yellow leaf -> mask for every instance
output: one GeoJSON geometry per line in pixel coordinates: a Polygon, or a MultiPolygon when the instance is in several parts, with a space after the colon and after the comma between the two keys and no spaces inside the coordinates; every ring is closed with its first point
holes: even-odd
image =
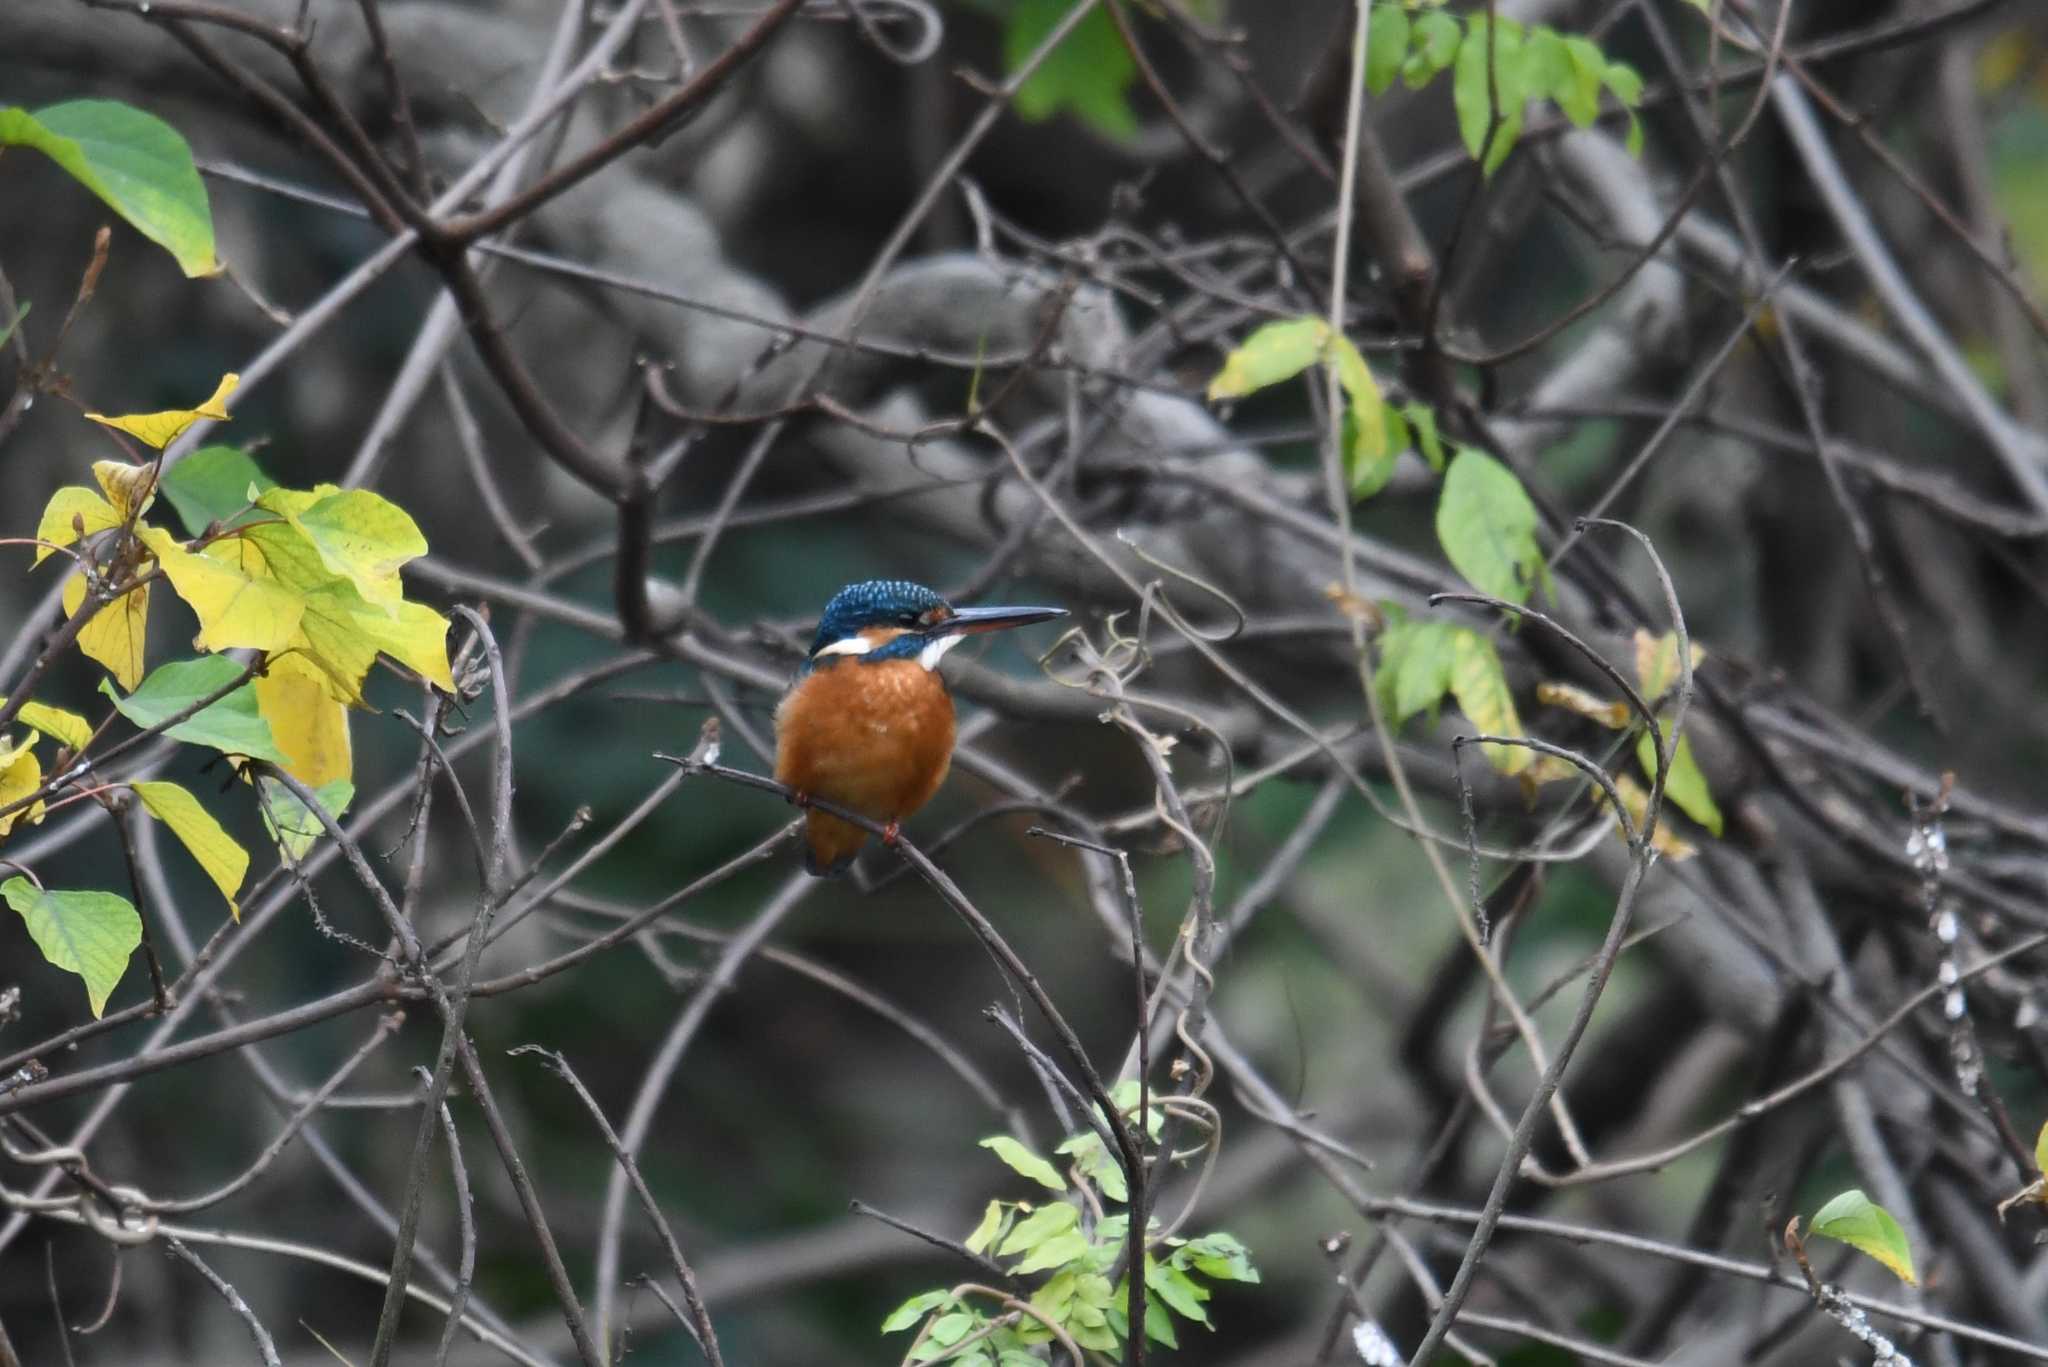
{"type": "MultiPolygon", "coordinates": [[[[1648,810],[1648,793],[1626,773],[1613,776],[1614,787],[1638,831],[1648,810]]],[[[1654,849],[1677,862],[1690,859],[1698,853],[1697,848],[1673,832],[1668,823],[1660,822],[1651,842],[1654,849]]],[[[1594,798],[1596,805],[1605,804],[1605,792],[1596,792],[1594,798]]],[[[1620,834],[1620,824],[1617,818],[1617,827],[1620,834]]]]}
{"type": "Polygon", "coordinates": [[[145,511],[154,500],[158,473],[154,465],[137,465],[123,461],[103,460],[93,463],[95,479],[123,522],[145,511]]]}
{"type": "Polygon", "coordinates": [[[408,601],[398,604],[396,618],[376,632],[380,651],[410,669],[444,692],[452,694],[455,689],[445,643],[450,624],[443,615],[423,604],[408,601]]]}
{"type": "Polygon", "coordinates": [[[152,816],[164,823],[189,851],[226,898],[233,918],[239,921],[239,910],[234,898],[245,877],[249,861],[247,853],[230,837],[215,818],[181,785],[163,781],[135,781],[129,785],[152,816]]]}
{"type": "Polygon", "coordinates": [[[212,554],[230,543],[217,542],[204,554],[193,554],[162,528],[145,527],[138,530],[143,541],[157,557],[178,595],[190,606],[202,625],[194,645],[209,652],[242,646],[267,652],[282,650],[292,644],[305,609],[304,599],[268,578],[250,575],[231,557],[212,554]]]}
{"type": "MultiPolygon", "coordinates": [[[[28,797],[42,787],[41,765],[33,753],[34,739],[32,735],[17,746],[11,746],[0,740],[0,807],[5,807],[28,797]]],[[[19,821],[25,819],[32,823],[40,823],[44,813],[44,803],[37,801],[31,805],[0,816],[0,838],[8,835],[19,821]]]]}
{"type": "MultiPolygon", "coordinates": [[[[1640,689],[1646,700],[1653,704],[1678,683],[1677,653],[1675,632],[1654,638],[1644,629],[1638,628],[1634,634],[1635,660],[1640,689]]],[[[1704,650],[1695,642],[1690,651],[1692,667],[1696,669],[1704,659],[1704,650]]]]}
{"type": "MultiPolygon", "coordinates": [[[[124,690],[132,690],[142,678],[150,586],[141,584],[99,609],[80,632],[76,641],[82,653],[106,667],[124,690]]],[[[76,612],[88,591],[83,575],[75,573],[65,582],[62,598],[66,616],[76,612]]]]}
{"type": "MultiPolygon", "coordinates": [[[[82,750],[91,738],[93,727],[82,715],[35,701],[30,701],[22,705],[18,715],[24,724],[74,750],[82,750]]],[[[4,706],[6,700],[0,697],[0,706],[4,706]]]]}
{"type": "Polygon", "coordinates": [[[36,534],[39,541],[47,544],[37,545],[33,564],[39,565],[56,547],[68,546],[79,539],[81,525],[86,536],[122,525],[123,519],[113,506],[98,494],[82,486],[67,486],[57,490],[45,507],[36,534]]]}
{"type": "Polygon", "coordinates": [[[1297,375],[1321,358],[1330,331],[1326,322],[1312,316],[1266,323],[1226,357],[1225,363],[1209,384],[1206,396],[1212,401],[1244,396],[1297,375]]]}
{"type": "Polygon", "coordinates": [[[1545,681],[1537,684],[1536,695],[1540,702],[1568,710],[1610,729],[1622,729],[1630,724],[1630,709],[1625,702],[1605,699],[1570,684],[1545,681]]]}
{"type": "Polygon", "coordinates": [[[330,695],[324,672],[297,653],[286,652],[269,660],[266,673],[253,680],[259,711],[288,760],[287,770],[309,788],[317,789],[332,781],[350,779],[352,771],[351,743],[346,706],[330,695]]]}
{"type": "MultiPolygon", "coordinates": [[[[1490,640],[1476,631],[1460,627],[1452,644],[1451,689],[1461,710],[1479,731],[1495,736],[1520,737],[1524,735],[1499,657],[1490,640]]],[[[1536,753],[1521,746],[1486,745],[1482,747],[1493,766],[1506,774],[1517,774],[1530,767],[1536,753]]]]}
{"type": "Polygon", "coordinates": [[[168,410],[151,413],[113,416],[91,413],[85,415],[89,420],[127,432],[149,446],[160,449],[171,443],[190,426],[202,419],[225,420],[230,417],[225,402],[239,384],[239,375],[230,373],[224,375],[212,396],[196,408],[183,410],[168,410]]]}
{"type": "MultiPolygon", "coordinates": [[[[309,542],[328,572],[347,578],[365,599],[392,610],[403,596],[399,573],[402,565],[427,553],[428,546],[413,519],[393,503],[368,490],[342,490],[332,485],[320,485],[309,491],[275,489],[263,493],[256,506],[281,516],[309,542]]],[[[263,530],[252,530],[251,536],[261,544],[266,538],[263,530]]]]}
{"type": "Polygon", "coordinates": [[[266,577],[297,592],[304,609],[297,634],[290,643],[328,676],[330,695],[353,706],[363,705],[359,686],[379,652],[387,654],[446,691],[454,691],[445,648],[446,619],[425,606],[400,600],[387,605],[370,602],[359,592],[353,579],[333,573],[310,536],[285,521],[252,524],[208,548],[208,554],[238,564],[246,574],[266,577]]]}

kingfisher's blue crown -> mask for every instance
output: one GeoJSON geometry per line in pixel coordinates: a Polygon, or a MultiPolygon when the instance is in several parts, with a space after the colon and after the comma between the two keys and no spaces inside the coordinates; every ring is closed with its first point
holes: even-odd
{"type": "Polygon", "coordinates": [[[813,656],[828,645],[854,636],[865,627],[899,627],[913,631],[926,622],[926,614],[947,607],[944,598],[926,586],[904,580],[870,580],[851,584],[838,591],[827,604],[810,651],[813,656]]]}

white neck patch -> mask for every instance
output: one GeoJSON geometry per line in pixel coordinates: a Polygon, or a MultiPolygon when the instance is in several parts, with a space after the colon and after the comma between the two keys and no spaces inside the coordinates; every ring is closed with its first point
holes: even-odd
{"type": "Polygon", "coordinates": [[[919,652],[918,661],[927,671],[935,670],[946,653],[965,639],[963,634],[953,633],[934,638],[919,652]]]}
{"type": "MultiPolygon", "coordinates": [[[[935,670],[947,652],[966,639],[963,634],[948,634],[933,639],[920,650],[916,658],[919,664],[928,671],[935,670]]],[[[863,636],[856,635],[832,642],[815,652],[815,659],[833,655],[862,656],[871,653],[877,644],[863,636]]]]}

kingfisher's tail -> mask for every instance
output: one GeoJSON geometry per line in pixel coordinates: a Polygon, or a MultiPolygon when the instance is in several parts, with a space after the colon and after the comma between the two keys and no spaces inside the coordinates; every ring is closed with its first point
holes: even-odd
{"type": "Polygon", "coordinates": [[[822,811],[810,810],[806,817],[805,848],[805,865],[810,874],[821,877],[839,874],[851,864],[866,842],[869,834],[860,828],[822,811]]]}

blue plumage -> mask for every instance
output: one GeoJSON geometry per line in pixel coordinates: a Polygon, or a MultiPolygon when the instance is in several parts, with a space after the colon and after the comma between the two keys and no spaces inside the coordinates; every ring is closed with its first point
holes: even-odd
{"type": "Polygon", "coordinates": [[[929,587],[905,580],[871,580],[850,584],[835,594],[826,606],[811,648],[809,667],[825,647],[855,636],[865,628],[898,628],[906,633],[859,657],[871,663],[889,659],[914,658],[929,639],[917,633],[920,627],[934,624],[952,613],[944,599],[929,587]]]}

